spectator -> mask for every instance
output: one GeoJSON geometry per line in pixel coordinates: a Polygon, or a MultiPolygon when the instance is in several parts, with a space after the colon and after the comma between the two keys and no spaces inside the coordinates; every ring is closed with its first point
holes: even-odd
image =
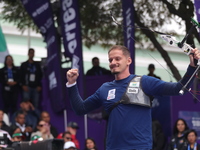
{"type": "Polygon", "coordinates": [[[85,141],[85,149],[83,150],[98,150],[96,146],[96,144],[94,140],[95,139],[89,138],[88,137],[85,141]]]}
{"type": "Polygon", "coordinates": [[[175,123],[173,131],[173,135],[168,146],[168,150],[172,150],[176,149],[178,150],[182,150],[182,148],[186,145],[186,141],[185,134],[188,130],[189,128],[187,124],[184,119],[180,119],[182,118],[178,119],[175,123]]]}
{"type": "Polygon", "coordinates": [[[16,112],[13,114],[12,119],[12,123],[15,123],[15,119],[13,119],[17,116],[15,115],[20,111],[24,113],[25,115],[26,124],[30,126],[34,129],[35,129],[37,124],[39,120],[40,114],[39,110],[34,107],[29,101],[22,101],[20,104],[20,109],[16,112]]]}
{"type": "Polygon", "coordinates": [[[68,130],[71,134],[72,139],[72,143],[73,141],[77,149],[81,149],[80,148],[79,142],[76,137],[77,131],[79,128],[78,124],[75,122],[69,122],[67,126],[67,132],[68,130]]]}
{"type": "Polygon", "coordinates": [[[4,113],[3,110],[0,110],[0,129],[8,132],[9,134],[10,132],[10,127],[8,125],[7,126],[3,120],[4,113]]]}
{"type": "Polygon", "coordinates": [[[200,144],[198,143],[197,142],[197,136],[198,138],[197,133],[194,129],[192,129],[190,130],[186,133],[187,144],[188,143],[184,150],[200,150],[200,144]]]}
{"type": "Polygon", "coordinates": [[[98,57],[94,57],[93,59],[92,57],[92,63],[93,67],[87,71],[86,75],[89,76],[94,76],[107,75],[111,75],[111,72],[108,70],[104,68],[100,67],[99,57],[98,59],[98,57]]]}
{"type": "Polygon", "coordinates": [[[12,141],[15,142],[23,141],[24,137],[22,133],[14,133],[12,136],[12,141]]]}
{"type": "Polygon", "coordinates": [[[10,136],[11,135],[12,135],[16,133],[22,133],[21,129],[17,126],[13,126],[11,130],[10,136]]]}
{"type": "Polygon", "coordinates": [[[25,115],[23,111],[18,111],[15,118],[15,123],[11,125],[11,129],[13,129],[17,127],[18,127],[22,130],[21,131],[25,137],[25,140],[28,141],[30,140],[30,136],[33,130],[32,127],[26,124],[25,115]]]}
{"type": "Polygon", "coordinates": [[[166,143],[166,139],[164,133],[163,133],[161,125],[159,121],[157,120],[152,120],[152,130],[153,142],[153,146],[152,150],[163,150],[165,147],[166,143]]]}
{"type": "Polygon", "coordinates": [[[154,64],[149,64],[148,69],[149,73],[148,76],[151,76],[156,78],[161,79],[160,77],[154,74],[155,68],[154,64]]]}
{"type": "Polygon", "coordinates": [[[42,120],[40,120],[37,126],[38,131],[34,132],[31,134],[31,138],[37,135],[38,136],[42,137],[43,139],[44,140],[49,139],[53,139],[54,138],[50,131],[50,125],[46,122],[42,120]]]}
{"type": "Polygon", "coordinates": [[[45,121],[46,122],[50,125],[50,132],[52,133],[53,137],[57,137],[58,135],[57,129],[50,123],[50,116],[48,112],[47,111],[43,111],[40,116],[40,119],[45,121]]]}
{"type": "Polygon", "coordinates": [[[5,58],[4,67],[0,69],[0,78],[2,85],[2,96],[4,104],[4,112],[8,114],[9,113],[11,112],[12,113],[16,111],[17,107],[18,98],[18,94],[19,84],[18,86],[19,78],[19,69],[16,67],[15,67],[12,56],[11,55],[7,55],[5,58]]]}
{"type": "MultiPolygon", "coordinates": [[[[71,135],[71,141],[75,143],[73,144],[75,144],[76,148],[80,149],[79,141],[76,139],[76,135],[77,131],[79,128],[78,124],[75,122],[69,122],[66,128],[66,131],[70,133],[71,135]]],[[[63,138],[64,134],[65,133],[60,133],[57,137],[57,139],[59,139],[63,138]]]]}
{"type": "Polygon", "coordinates": [[[64,141],[64,143],[72,140],[71,133],[68,131],[64,132],[64,134],[63,132],[62,137],[64,141]]]}
{"type": "Polygon", "coordinates": [[[70,141],[64,143],[64,148],[62,149],[67,150],[76,150],[76,147],[74,143],[70,141]]]}
{"type": "Polygon", "coordinates": [[[41,84],[42,74],[41,67],[38,63],[33,60],[35,51],[34,49],[30,48],[28,51],[28,57],[29,57],[27,61],[22,63],[20,69],[20,73],[21,73],[20,77],[21,77],[20,79],[23,91],[23,100],[26,101],[31,101],[34,107],[37,108],[38,108],[39,103],[39,99],[41,88],[41,84]]]}

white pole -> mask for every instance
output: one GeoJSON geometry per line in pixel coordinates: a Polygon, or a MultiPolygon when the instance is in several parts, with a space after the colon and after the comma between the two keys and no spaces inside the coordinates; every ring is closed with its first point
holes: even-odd
{"type": "Polygon", "coordinates": [[[88,137],[88,131],[87,118],[87,114],[85,114],[84,117],[84,121],[85,135],[85,139],[89,138],[88,137]]]}
{"type": "Polygon", "coordinates": [[[30,28],[28,28],[28,50],[30,48],[31,44],[30,32],[30,28]]]}
{"type": "Polygon", "coordinates": [[[67,124],[67,110],[66,109],[63,111],[64,115],[64,128],[66,132],[67,128],[66,130],[67,124]]]}

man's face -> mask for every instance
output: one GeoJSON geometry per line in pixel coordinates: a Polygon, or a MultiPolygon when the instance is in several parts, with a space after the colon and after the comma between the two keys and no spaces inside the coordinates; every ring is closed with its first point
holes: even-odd
{"type": "Polygon", "coordinates": [[[34,50],[30,50],[28,54],[29,58],[33,58],[34,56],[34,50]]]}
{"type": "Polygon", "coordinates": [[[18,141],[22,141],[22,137],[21,136],[17,136],[11,139],[16,142],[18,141]]]}
{"type": "Polygon", "coordinates": [[[20,124],[21,125],[23,125],[25,122],[25,115],[23,114],[19,114],[16,118],[16,122],[20,124]]]}
{"type": "Polygon", "coordinates": [[[98,67],[99,65],[99,59],[94,59],[93,61],[93,65],[94,67],[98,67]]]}
{"type": "Polygon", "coordinates": [[[64,142],[72,141],[71,140],[71,135],[69,134],[65,134],[65,136],[63,138],[64,142]]]}
{"type": "Polygon", "coordinates": [[[48,123],[50,122],[50,117],[48,113],[44,112],[41,114],[41,119],[48,123]]]}
{"type": "Polygon", "coordinates": [[[197,138],[194,132],[192,132],[188,134],[187,139],[190,144],[194,144],[196,142],[196,138],[197,138]]]}
{"type": "Polygon", "coordinates": [[[131,58],[127,56],[124,55],[122,50],[114,49],[116,50],[111,50],[108,55],[109,59],[109,66],[112,73],[112,74],[116,74],[125,72],[125,71],[129,70],[129,66],[131,63],[131,58]]]}

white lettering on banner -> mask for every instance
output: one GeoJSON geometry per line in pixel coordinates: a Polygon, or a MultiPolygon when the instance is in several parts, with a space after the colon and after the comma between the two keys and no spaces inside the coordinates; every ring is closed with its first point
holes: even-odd
{"type": "Polygon", "coordinates": [[[42,26],[40,28],[41,33],[45,34],[46,32],[46,28],[42,26]]]}
{"type": "Polygon", "coordinates": [[[56,87],[57,87],[57,81],[55,76],[55,72],[52,72],[49,76],[49,89],[51,90],[56,87]]]}
{"type": "Polygon", "coordinates": [[[53,23],[53,22],[52,18],[50,18],[46,21],[45,25],[46,29],[50,28],[50,27],[53,23]]]}
{"type": "Polygon", "coordinates": [[[47,19],[47,21],[43,24],[45,25],[40,27],[40,30],[44,35],[50,27],[53,23],[53,22],[52,18],[51,18],[47,19]]]}
{"type": "Polygon", "coordinates": [[[65,23],[64,28],[64,30],[67,42],[65,42],[69,45],[66,45],[68,49],[71,54],[75,54],[74,53],[77,47],[76,34],[75,32],[72,32],[72,30],[76,29],[76,22],[74,22],[74,20],[76,16],[76,13],[73,7],[72,9],[71,7],[73,3],[73,1],[71,0],[63,0],[62,4],[63,14],[63,22],[65,23]],[[70,22],[72,23],[69,23],[70,22]]]}
{"type": "Polygon", "coordinates": [[[131,23],[131,14],[130,9],[131,8],[127,9],[126,14],[126,25],[127,27],[126,32],[127,36],[126,34],[127,38],[127,47],[130,48],[131,37],[130,39],[132,30],[131,23]]]}
{"type": "Polygon", "coordinates": [[[52,55],[53,56],[48,57],[47,64],[47,66],[49,62],[50,64],[50,60],[51,61],[58,55],[56,53],[52,55]]]}
{"type": "Polygon", "coordinates": [[[76,49],[77,45],[77,41],[75,39],[71,40],[68,44],[68,48],[70,52],[74,51],[76,49]]]}
{"type": "Polygon", "coordinates": [[[47,42],[47,47],[49,47],[54,41],[55,43],[55,36],[52,36],[47,42]]]}
{"type": "Polygon", "coordinates": [[[66,9],[72,5],[72,0],[64,0],[63,3],[63,10],[66,11],[66,9]]]}
{"type": "Polygon", "coordinates": [[[42,13],[46,10],[47,10],[47,9],[49,6],[48,2],[44,4],[40,7],[34,12],[32,14],[33,17],[36,17],[42,13]]]}
{"type": "Polygon", "coordinates": [[[80,69],[79,68],[79,64],[78,66],[79,60],[80,60],[78,56],[74,55],[73,54],[72,64],[73,64],[72,68],[80,69]]]}
{"type": "Polygon", "coordinates": [[[196,128],[200,129],[200,117],[192,117],[192,124],[194,129],[198,129],[196,128]]]}

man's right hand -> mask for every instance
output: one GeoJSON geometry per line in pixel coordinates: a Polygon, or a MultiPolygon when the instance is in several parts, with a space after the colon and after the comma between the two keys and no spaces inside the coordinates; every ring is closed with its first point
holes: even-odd
{"type": "Polygon", "coordinates": [[[79,75],[78,70],[79,69],[71,69],[67,71],[66,75],[68,82],[68,84],[72,84],[75,83],[79,75]]]}

